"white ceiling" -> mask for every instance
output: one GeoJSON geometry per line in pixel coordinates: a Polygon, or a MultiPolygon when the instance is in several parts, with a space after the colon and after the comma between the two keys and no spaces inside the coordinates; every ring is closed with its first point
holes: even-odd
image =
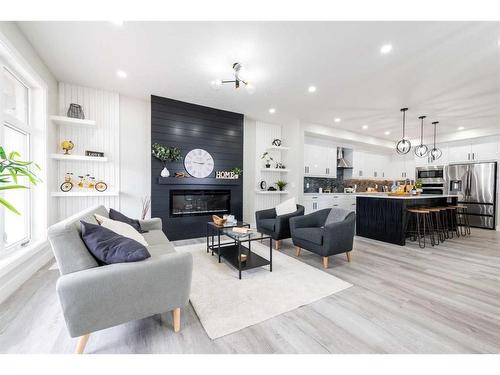
{"type": "Polygon", "coordinates": [[[257,119],[282,124],[295,119],[338,127],[376,137],[392,140],[400,136],[400,107],[408,107],[408,133],[412,138],[418,135],[419,115],[428,115],[427,134],[431,133],[430,121],[440,120],[440,134],[457,132],[459,126],[472,129],[500,128],[500,22],[125,22],[121,27],[107,22],[19,22],[19,26],[59,80],[94,87],[116,90],[123,94],[146,99],[152,94],[242,113],[257,119]],[[226,86],[215,92],[208,83],[216,78],[231,78],[231,65],[237,61],[244,63],[258,91],[252,94],[226,86]],[[386,43],[394,45],[391,53],[382,56],[379,48],[386,43]],[[126,71],[128,76],[124,81],[115,76],[118,69],[126,71]],[[308,85],[315,85],[318,91],[312,95],[307,92],[308,85]],[[270,107],[277,108],[274,115],[267,113],[270,107]],[[337,117],[343,119],[339,124],[332,121],[337,117]],[[366,123],[368,130],[361,130],[366,123]]]}

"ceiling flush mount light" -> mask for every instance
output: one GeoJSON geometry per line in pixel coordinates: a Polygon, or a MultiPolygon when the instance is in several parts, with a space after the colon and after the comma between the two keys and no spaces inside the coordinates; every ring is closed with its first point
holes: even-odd
{"type": "Polygon", "coordinates": [[[427,116],[420,116],[419,119],[421,120],[420,139],[420,143],[419,145],[415,147],[414,152],[417,157],[425,157],[429,151],[427,146],[423,143],[423,122],[426,117],[427,116]]]}
{"type": "Polygon", "coordinates": [[[363,129],[365,130],[368,129],[368,125],[363,125],[362,128],[363,129]]]}
{"type": "Polygon", "coordinates": [[[117,77],[121,78],[122,79],[128,78],[127,77],[127,73],[122,70],[118,70],[116,73],[117,77]]]}
{"type": "Polygon", "coordinates": [[[434,136],[433,147],[429,154],[432,161],[438,160],[442,155],[442,151],[436,147],[436,134],[437,130],[436,129],[439,122],[437,121],[431,123],[434,125],[434,136]]]}
{"type": "Polygon", "coordinates": [[[334,122],[337,123],[341,122],[341,118],[336,118],[335,117],[334,122]]]}
{"type": "Polygon", "coordinates": [[[406,121],[406,112],[409,108],[403,108],[400,110],[403,114],[402,123],[402,139],[397,143],[396,147],[396,151],[400,154],[407,154],[411,149],[411,144],[409,140],[407,138],[405,133],[406,121]]]}
{"type": "Polygon", "coordinates": [[[272,114],[276,113],[276,109],[274,108],[270,108],[269,111],[270,114],[272,114]]]}
{"type": "Polygon", "coordinates": [[[217,79],[211,82],[211,86],[215,89],[219,89],[223,84],[234,84],[235,89],[237,89],[241,86],[246,87],[248,92],[251,93],[255,92],[255,87],[251,84],[248,81],[246,70],[242,64],[236,61],[232,66],[234,79],[228,80],[223,80],[217,79]]]}
{"type": "Polygon", "coordinates": [[[384,133],[385,135],[389,135],[392,133],[389,131],[385,131],[384,133]]]}
{"type": "Polygon", "coordinates": [[[383,54],[387,54],[391,52],[393,48],[391,44],[387,44],[383,45],[380,49],[380,53],[383,54]]]}
{"type": "Polygon", "coordinates": [[[466,128],[463,126],[461,126],[456,129],[458,130],[463,130],[466,128]]]}
{"type": "Polygon", "coordinates": [[[315,86],[309,86],[308,88],[308,92],[311,93],[315,93],[317,89],[315,86]]]}

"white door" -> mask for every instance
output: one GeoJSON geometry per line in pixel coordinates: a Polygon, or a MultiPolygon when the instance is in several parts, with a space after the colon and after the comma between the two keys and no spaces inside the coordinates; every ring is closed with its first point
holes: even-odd
{"type": "Polygon", "coordinates": [[[490,141],[492,142],[473,143],[471,146],[471,160],[478,161],[491,160],[495,160],[499,159],[499,145],[498,141],[490,141]]]}
{"type": "MultiPolygon", "coordinates": [[[[472,152],[471,150],[471,146],[470,144],[466,144],[464,145],[452,145],[448,147],[448,161],[451,163],[458,162],[471,161],[472,152]]],[[[439,160],[435,162],[439,163],[439,160]]]]}

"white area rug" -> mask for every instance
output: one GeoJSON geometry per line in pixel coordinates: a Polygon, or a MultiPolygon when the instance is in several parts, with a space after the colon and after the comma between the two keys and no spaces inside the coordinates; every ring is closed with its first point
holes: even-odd
{"type": "MultiPolygon", "coordinates": [[[[238,280],[238,271],[228,264],[218,262],[218,257],[206,253],[206,248],[204,244],[175,247],[178,252],[191,252],[194,259],[193,276],[190,300],[204,328],[211,339],[215,339],[238,331],[245,328],[315,301],[348,288],[352,285],[340,279],[277,251],[273,250],[273,272],[269,272],[269,266],[254,269],[242,272],[242,280],[238,280]]],[[[254,240],[252,244],[252,251],[268,259],[269,255],[269,248],[267,240],[262,244],[254,240]]],[[[318,263],[322,260],[318,256],[318,263]]]]}

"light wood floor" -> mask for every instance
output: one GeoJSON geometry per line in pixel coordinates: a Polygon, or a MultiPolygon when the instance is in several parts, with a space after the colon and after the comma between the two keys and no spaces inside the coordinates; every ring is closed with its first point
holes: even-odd
{"type": "MultiPolygon", "coordinates": [[[[92,335],[85,351],[92,353],[500,353],[500,232],[473,230],[472,237],[450,240],[438,247],[421,250],[413,244],[402,248],[357,237],[351,263],[347,263],[345,255],[334,256],[327,271],[353,284],[351,288],[321,300],[235,333],[213,341],[208,338],[191,305],[183,310],[181,333],[175,335],[172,330],[171,314],[166,313],[101,331],[92,335]]],[[[55,283],[59,273],[48,266],[41,270],[0,307],[0,353],[72,353],[77,341],[68,336],[55,292],[55,283]]],[[[300,260],[321,269],[321,258],[303,250],[300,260]]],[[[281,251],[294,258],[295,252],[290,242],[284,242],[281,251]]],[[[177,246],[197,240],[177,242],[177,246]]]]}

